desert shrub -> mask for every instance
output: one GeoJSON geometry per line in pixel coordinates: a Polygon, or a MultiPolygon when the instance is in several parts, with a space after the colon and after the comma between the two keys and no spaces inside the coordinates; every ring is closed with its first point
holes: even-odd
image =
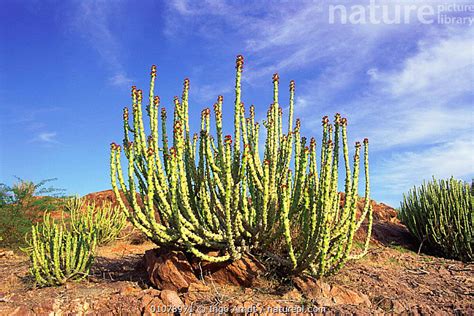
{"type": "Polygon", "coordinates": [[[127,218],[124,212],[118,207],[112,207],[112,204],[106,202],[101,205],[97,205],[93,202],[86,204],[83,198],[74,197],[68,199],[66,202],[65,209],[69,214],[69,224],[72,230],[79,233],[82,232],[86,232],[96,235],[98,245],[104,245],[116,239],[127,223],[127,218]]]}
{"type": "Polygon", "coordinates": [[[219,96],[214,106],[214,116],[216,137],[211,137],[211,109],[203,109],[201,116],[201,130],[199,134],[190,135],[188,112],[189,79],[185,79],[182,98],[174,98],[173,132],[169,141],[166,125],[167,112],[161,107],[161,130],[159,126],[159,97],[154,95],[156,67],[152,66],[150,89],[146,111],[149,118],[150,134],[146,137],[143,118],[143,92],[132,86],[132,120],[129,119],[129,109],[125,108],[123,114],[124,137],[123,147],[128,163],[128,178],[123,175],[121,163],[121,146],[111,143],[111,179],[116,198],[132,223],[157,245],[182,249],[203,260],[215,262],[238,259],[246,251],[274,258],[288,273],[309,273],[319,277],[337,271],[347,260],[361,257],[366,253],[371,233],[372,217],[369,195],[368,140],[363,141],[364,151],[362,155],[360,142],[356,142],[352,170],[347,141],[347,120],[336,113],[333,125],[326,116],[322,122],[323,135],[320,147],[319,169],[316,157],[316,142],[313,138],[309,141],[300,134],[300,120],[293,121],[295,83],[290,81],[288,129],[284,132],[282,109],[279,102],[279,76],[273,75],[273,100],[263,125],[266,129],[265,145],[259,146],[260,124],[255,121],[255,108],[251,106],[248,118],[241,100],[241,85],[243,57],[238,55],[236,63],[234,118],[234,136],[223,136],[223,97],[219,96]],[[365,206],[361,214],[357,215],[357,207],[360,159],[363,154],[365,169],[365,206]],[[365,219],[368,224],[368,233],[362,250],[357,254],[352,251],[353,236],[365,219]],[[342,208],[338,191],[338,169],[342,151],[345,174],[345,203],[342,208]],[[217,255],[209,255],[209,250],[220,250],[217,255]],[[140,194],[142,204],[137,200],[136,191],[140,194]],[[124,192],[126,201],[121,198],[120,190],[124,192]]]}
{"type": "Polygon", "coordinates": [[[9,204],[13,203],[21,205],[23,207],[28,207],[30,203],[36,200],[35,197],[45,196],[54,197],[60,197],[65,190],[52,187],[46,187],[47,183],[57,180],[57,178],[46,179],[42,180],[37,183],[28,180],[24,180],[18,177],[14,177],[18,180],[11,187],[1,183],[0,194],[2,198],[2,203],[9,204]]]}
{"type": "Polygon", "coordinates": [[[423,183],[420,188],[415,187],[409,191],[407,195],[404,195],[399,214],[402,221],[407,226],[409,230],[421,243],[420,248],[424,245],[430,250],[448,258],[455,258],[464,261],[472,261],[474,257],[473,253],[474,245],[474,213],[473,209],[474,189],[474,183],[470,185],[469,184],[451,177],[450,179],[436,181],[436,179],[427,183],[423,183]]]}
{"type": "Polygon", "coordinates": [[[78,232],[69,230],[64,226],[53,221],[49,214],[45,214],[42,222],[37,224],[32,227],[31,234],[28,238],[28,247],[22,249],[28,254],[31,264],[30,272],[38,285],[43,286],[61,285],[68,281],[84,279],[89,274],[90,268],[93,262],[96,242],[96,235],[81,231],[78,232]]]}
{"type": "Polygon", "coordinates": [[[11,186],[4,184],[0,184],[0,235],[4,237],[0,242],[0,247],[16,249],[25,245],[24,235],[30,231],[33,224],[42,219],[44,212],[59,210],[62,206],[62,200],[57,198],[63,190],[52,187],[45,187],[45,184],[56,179],[49,179],[43,180],[37,183],[21,179],[17,177],[18,181],[11,186]],[[53,196],[39,196],[48,194],[53,196]]]}
{"type": "Polygon", "coordinates": [[[25,245],[25,234],[31,231],[31,227],[34,222],[29,218],[28,218],[20,207],[15,205],[7,205],[0,207],[0,234],[3,238],[0,242],[0,247],[4,248],[17,249],[20,247],[25,245]]]}
{"type": "Polygon", "coordinates": [[[11,188],[5,184],[1,183],[0,184],[0,207],[13,203],[13,198],[11,194],[10,195],[11,188]]]}

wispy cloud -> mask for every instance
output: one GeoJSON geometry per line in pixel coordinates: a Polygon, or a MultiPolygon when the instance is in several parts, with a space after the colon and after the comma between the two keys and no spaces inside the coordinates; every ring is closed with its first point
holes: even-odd
{"type": "Polygon", "coordinates": [[[30,141],[44,144],[48,145],[57,144],[61,143],[56,139],[57,133],[55,132],[40,132],[30,141]]]}
{"type": "MultiPolygon", "coordinates": [[[[231,37],[229,52],[239,50],[252,61],[246,65],[245,79],[247,84],[258,85],[262,78],[277,71],[286,76],[296,76],[305,80],[297,82],[296,114],[303,118],[304,133],[319,135],[320,116],[338,111],[349,118],[351,141],[369,136],[371,143],[373,174],[376,191],[382,196],[395,200],[409,187],[433,175],[466,177],[474,174],[474,148],[473,144],[474,118],[472,107],[474,96],[472,89],[474,63],[472,41],[474,29],[460,25],[433,25],[423,27],[415,23],[398,25],[375,24],[359,25],[328,24],[326,3],[302,1],[294,5],[287,3],[271,6],[259,2],[244,6],[239,2],[222,2],[216,1],[194,2],[182,0],[170,2],[167,35],[176,34],[192,26],[194,35],[220,43],[231,37]],[[226,35],[221,34],[222,29],[226,29],[226,35]]],[[[447,1],[419,1],[416,5],[445,3],[447,1]]],[[[391,1],[383,1],[388,5],[393,5],[391,1]]]]}
{"type": "Polygon", "coordinates": [[[122,73],[117,73],[109,79],[109,81],[112,85],[119,86],[129,86],[132,81],[131,79],[127,77],[122,73]]]}
{"type": "Polygon", "coordinates": [[[47,123],[49,115],[54,115],[56,112],[64,110],[64,108],[55,106],[50,106],[48,107],[36,108],[32,110],[25,110],[25,108],[19,107],[10,107],[4,110],[5,114],[2,125],[14,128],[20,127],[21,130],[26,132],[25,135],[25,141],[29,143],[37,143],[49,145],[60,144],[60,143],[56,138],[58,133],[47,131],[52,127],[50,123],[47,123]]]}
{"type": "Polygon", "coordinates": [[[77,10],[76,16],[73,22],[74,28],[87,39],[100,56],[103,63],[110,73],[108,80],[110,84],[118,86],[127,86],[131,81],[121,61],[121,46],[117,36],[112,32],[110,17],[116,12],[115,7],[120,2],[98,1],[81,1],[77,10]]]}
{"type": "Polygon", "coordinates": [[[353,120],[357,133],[366,128],[367,120],[371,118],[376,118],[368,131],[370,137],[376,142],[379,149],[386,149],[390,147],[404,145],[411,145],[419,143],[426,145],[449,141],[472,131],[474,123],[472,107],[472,101],[474,97],[472,90],[474,60],[472,56],[472,38],[474,34],[472,30],[457,29],[452,31],[452,37],[442,38],[431,37],[429,45],[425,40],[419,43],[418,51],[413,55],[406,58],[395,71],[378,71],[368,88],[366,95],[346,105],[344,109],[353,120]]]}
{"type": "Polygon", "coordinates": [[[395,200],[400,198],[401,192],[405,192],[415,185],[419,185],[424,180],[430,180],[433,175],[439,178],[447,178],[453,176],[467,180],[474,174],[474,139],[469,135],[461,135],[460,137],[425,149],[411,150],[393,154],[387,158],[383,159],[376,167],[374,171],[373,184],[379,191],[383,191],[388,198],[395,200]]]}

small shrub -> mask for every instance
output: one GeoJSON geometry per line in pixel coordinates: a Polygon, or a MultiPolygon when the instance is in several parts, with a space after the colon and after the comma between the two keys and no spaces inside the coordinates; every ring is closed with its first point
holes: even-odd
{"type": "Polygon", "coordinates": [[[33,222],[30,218],[28,218],[23,210],[19,206],[15,205],[6,205],[1,207],[0,208],[0,234],[3,238],[0,242],[0,247],[4,248],[17,249],[22,246],[25,246],[25,234],[31,231],[31,229],[33,222]]]}
{"type": "Polygon", "coordinates": [[[28,207],[31,202],[35,201],[35,197],[43,196],[56,197],[60,197],[65,190],[52,187],[44,187],[49,182],[57,180],[57,178],[45,179],[37,183],[28,180],[24,180],[18,177],[14,177],[18,180],[10,187],[4,184],[2,184],[1,192],[2,200],[11,203],[18,204],[23,207],[28,207]]]}
{"type": "Polygon", "coordinates": [[[429,249],[445,257],[458,259],[464,261],[472,261],[474,257],[473,255],[474,243],[473,235],[474,229],[473,193],[474,187],[474,183],[470,185],[453,178],[437,181],[433,177],[433,181],[427,183],[423,183],[421,187],[410,190],[407,195],[404,195],[399,214],[402,221],[408,228],[411,233],[422,243],[420,246],[426,245],[429,249]]]}
{"type": "Polygon", "coordinates": [[[103,203],[102,205],[98,206],[93,202],[86,205],[84,199],[75,197],[67,200],[65,208],[69,213],[70,217],[70,225],[72,230],[76,232],[87,232],[90,234],[95,234],[97,238],[97,244],[102,245],[106,244],[116,239],[127,223],[127,219],[125,213],[122,212],[119,207],[112,207],[112,203],[103,203]]]}
{"type": "Polygon", "coordinates": [[[56,223],[51,219],[49,214],[45,214],[44,218],[42,223],[38,223],[32,227],[31,235],[28,239],[28,243],[29,247],[23,249],[29,256],[31,264],[30,273],[34,277],[37,284],[41,286],[47,286],[60,285],[72,280],[78,281],[87,277],[94,259],[94,254],[96,243],[96,236],[87,232],[83,232],[69,231],[62,225],[56,223]]]}
{"type": "Polygon", "coordinates": [[[63,190],[51,187],[45,187],[45,184],[56,179],[47,179],[36,183],[16,177],[18,181],[11,186],[4,184],[0,184],[0,235],[4,237],[0,242],[0,247],[15,249],[25,246],[25,234],[30,232],[33,224],[42,219],[44,212],[49,211],[54,211],[62,206],[61,199],[57,198],[63,190]]]}

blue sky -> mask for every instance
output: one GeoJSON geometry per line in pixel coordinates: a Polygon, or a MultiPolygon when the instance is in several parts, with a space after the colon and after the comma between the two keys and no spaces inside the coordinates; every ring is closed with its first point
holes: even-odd
{"type": "MultiPolygon", "coordinates": [[[[235,55],[245,55],[243,99],[246,105],[255,104],[258,118],[263,118],[272,97],[271,74],[279,71],[282,90],[282,105],[287,103],[287,84],[293,78],[296,82],[296,116],[302,118],[303,134],[320,139],[320,118],[339,112],[348,118],[350,142],[370,138],[371,185],[374,199],[398,206],[402,193],[432,176],[443,177],[453,176],[469,181],[474,175],[474,114],[473,110],[474,28],[467,23],[448,23],[438,20],[426,25],[414,16],[409,16],[408,23],[393,24],[375,23],[329,23],[327,1],[50,1],[3,0],[0,18],[0,182],[13,183],[13,175],[36,181],[57,176],[55,186],[67,189],[70,194],[84,194],[109,188],[109,142],[122,140],[121,110],[130,104],[129,89],[133,83],[147,92],[149,67],[155,63],[158,68],[156,92],[161,97],[162,105],[171,110],[173,95],[180,95],[183,78],[190,77],[190,116],[198,120],[201,109],[211,106],[219,94],[224,94],[224,117],[232,118],[235,55]]],[[[401,1],[402,5],[429,6],[437,10],[439,5],[468,4],[462,1],[401,1]]],[[[472,12],[451,11],[445,14],[450,17],[472,17],[472,12]]],[[[355,1],[332,1],[350,11],[355,1]]],[[[394,13],[396,2],[378,1],[394,13]]],[[[357,1],[366,7],[370,1],[357,1]]]]}

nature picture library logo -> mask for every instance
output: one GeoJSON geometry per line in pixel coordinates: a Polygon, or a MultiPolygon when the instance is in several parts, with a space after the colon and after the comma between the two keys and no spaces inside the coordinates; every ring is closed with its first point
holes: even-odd
{"type": "Polygon", "coordinates": [[[459,25],[462,24],[472,26],[474,23],[474,4],[473,2],[423,1],[386,1],[368,0],[357,4],[344,2],[331,4],[328,7],[329,24],[408,24],[412,23],[431,24],[459,25]]]}

